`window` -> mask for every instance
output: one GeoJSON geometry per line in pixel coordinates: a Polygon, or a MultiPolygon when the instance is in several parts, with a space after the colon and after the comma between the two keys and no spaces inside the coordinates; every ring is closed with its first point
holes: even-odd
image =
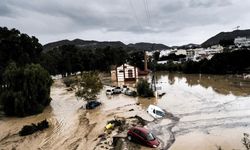
{"type": "Polygon", "coordinates": [[[156,110],[156,114],[159,116],[163,116],[161,117],[165,116],[165,113],[161,111],[156,110]]]}
{"type": "Polygon", "coordinates": [[[128,70],[128,76],[129,78],[133,78],[133,70],[129,69],[131,70],[128,70]]]}
{"type": "Polygon", "coordinates": [[[134,132],[139,135],[140,135],[141,132],[138,130],[134,129],[134,132]]]}
{"type": "Polygon", "coordinates": [[[124,71],[123,70],[119,70],[119,73],[123,73],[124,71]]]}
{"type": "Polygon", "coordinates": [[[147,135],[147,139],[148,141],[152,141],[156,139],[155,138],[153,134],[152,133],[148,133],[147,135]]]}

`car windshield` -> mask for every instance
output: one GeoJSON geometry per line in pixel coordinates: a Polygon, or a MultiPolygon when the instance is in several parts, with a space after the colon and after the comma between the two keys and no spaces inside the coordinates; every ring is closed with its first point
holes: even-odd
{"type": "Polygon", "coordinates": [[[156,110],[156,114],[159,116],[163,116],[162,117],[166,114],[164,112],[156,110]]]}
{"type": "Polygon", "coordinates": [[[155,140],[155,138],[153,134],[152,133],[148,133],[147,136],[147,140],[150,141],[155,140]]]}

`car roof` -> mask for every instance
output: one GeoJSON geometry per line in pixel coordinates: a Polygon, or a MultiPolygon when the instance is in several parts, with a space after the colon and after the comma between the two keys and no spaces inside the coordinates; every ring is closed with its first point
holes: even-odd
{"type": "Polygon", "coordinates": [[[149,130],[145,128],[141,127],[133,127],[130,129],[135,129],[139,130],[144,133],[149,133],[149,130]]]}
{"type": "Polygon", "coordinates": [[[149,105],[148,109],[149,108],[152,108],[160,111],[164,111],[159,107],[154,105],[149,105]]]}

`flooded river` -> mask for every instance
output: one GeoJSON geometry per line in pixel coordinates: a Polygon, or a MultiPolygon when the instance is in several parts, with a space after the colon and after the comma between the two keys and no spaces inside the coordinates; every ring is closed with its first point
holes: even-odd
{"type": "MultiPolygon", "coordinates": [[[[169,148],[172,150],[189,150],[200,149],[198,150],[217,149],[220,145],[222,149],[244,149],[241,140],[244,133],[250,133],[250,81],[230,76],[202,75],[165,74],[157,74],[158,86],[162,87],[162,92],[166,92],[166,95],[159,99],[154,103],[179,118],[178,122],[172,129],[170,135],[173,134],[175,139],[174,144],[169,148]]],[[[163,120],[156,124],[152,124],[151,129],[153,129],[161,136],[169,127],[170,123],[163,119],[163,120]]]]}
{"type": "MultiPolygon", "coordinates": [[[[227,76],[203,75],[187,75],[179,74],[157,73],[157,83],[161,88],[160,92],[166,93],[163,97],[150,99],[134,98],[123,95],[117,95],[109,97],[105,96],[105,90],[110,87],[105,86],[101,92],[98,99],[104,104],[95,110],[87,111],[81,108],[85,103],[76,99],[73,91],[67,91],[65,87],[60,80],[56,81],[52,87],[51,93],[52,101],[50,106],[46,108],[42,114],[21,118],[0,117],[0,149],[77,149],[81,150],[102,149],[108,149],[105,145],[97,147],[96,145],[102,145],[97,136],[103,133],[103,129],[107,122],[116,116],[123,117],[138,115],[149,121],[146,127],[150,129],[160,138],[161,144],[161,148],[175,150],[211,150],[221,148],[225,150],[240,149],[244,149],[241,140],[244,133],[250,133],[250,80],[245,80],[239,77],[227,76]],[[17,133],[24,125],[38,122],[46,118],[50,123],[50,128],[36,133],[29,136],[21,137],[17,133]],[[157,105],[168,112],[168,116],[160,120],[154,120],[145,111],[150,104],[157,105]],[[128,110],[134,109],[133,112],[128,110]],[[140,105],[136,105],[139,101],[140,105]]],[[[144,146],[139,149],[146,149],[144,146]]]]}

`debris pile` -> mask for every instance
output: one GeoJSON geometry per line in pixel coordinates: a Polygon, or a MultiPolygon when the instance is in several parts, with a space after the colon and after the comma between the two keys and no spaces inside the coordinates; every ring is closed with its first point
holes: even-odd
{"type": "Polygon", "coordinates": [[[49,127],[49,124],[47,120],[46,119],[38,123],[37,124],[37,125],[33,123],[31,125],[27,125],[23,126],[23,127],[19,133],[20,136],[24,136],[32,134],[38,131],[41,131],[49,127]]]}
{"type": "Polygon", "coordinates": [[[131,145],[131,142],[127,142],[126,138],[128,129],[135,126],[144,126],[148,123],[144,119],[137,115],[132,117],[127,118],[121,117],[116,117],[112,120],[108,121],[104,129],[104,133],[100,134],[97,139],[99,139],[99,143],[98,143],[96,148],[107,149],[112,149],[110,148],[116,149],[134,146],[136,145],[131,145]]]}

